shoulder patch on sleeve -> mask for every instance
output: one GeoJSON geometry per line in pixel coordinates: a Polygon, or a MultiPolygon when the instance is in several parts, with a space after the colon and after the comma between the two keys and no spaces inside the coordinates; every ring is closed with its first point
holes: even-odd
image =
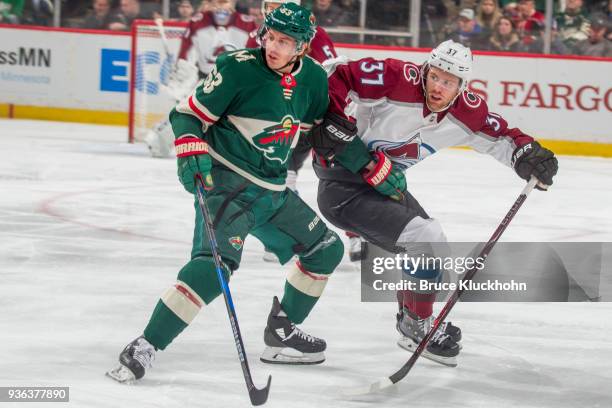
{"type": "Polygon", "coordinates": [[[453,115],[473,131],[480,130],[487,120],[488,108],[486,102],[479,96],[472,92],[465,90],[457,99],[454,105],[450,109],[453,115]]]}
{"type": "Polygon", "coordinates": [[[405,80],[414,85],[419,85],[421,81],[421,77],[420,70],[419,66],[410,62],[406,62],[403,69],[405,80]]]}
{"type": "Polygon", "coordinates": [[[464,90],[461,96],[463,100],[467,106],[473,109],[477,109],[478,108],[482,105],[483,101],[478,95],[467,90],[464,90]]]}

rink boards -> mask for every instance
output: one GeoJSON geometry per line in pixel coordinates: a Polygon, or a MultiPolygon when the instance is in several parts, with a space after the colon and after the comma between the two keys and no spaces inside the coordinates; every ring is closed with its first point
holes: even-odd
{"type": "MultiPolygon", "coordinates": [[[[128,123],[130,40],[129,33],[37,27],[17,27],[0,24],[0,36],[11,39],[0,46],[0,117],[26,118],[122,125],[128,123]]],[[[612,109],[612,85],[609,74],[612,68],[612,59],[606,59],[515,54],[478,53],[475,57],[474,77],[470,84],[472,90],[486,100],[491,111],[501,114],[513,125],[541,139],[558,153],[612,157],[612,133],[608,130],[612,109]]],[[[367,56],[378,58],[395,58],[423,63],[429,50],[390,47],[344,45],[338,48],[338,52],[355,59],[367,56]]]]}

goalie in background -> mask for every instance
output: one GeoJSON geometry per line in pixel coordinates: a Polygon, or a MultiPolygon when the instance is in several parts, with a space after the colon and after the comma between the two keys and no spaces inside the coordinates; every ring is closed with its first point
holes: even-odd
{"type": "MultiPolygon", "coordinates": [[[[235,9],[235,0],[212,0],[210,10],[197,12],[189,23],[188,27],[182,39],[177,61],[168,83],[164,90],[178,102],[191,94],[199,80],[205,78],[211,71],[219,54],[226,51],[245,48],[250,35],[257,27],[252,17],[239,13],[235,9]]],[[[146,135],[144,141],[153,157],[164,158],[173,156],[173,149],[174,137],[167,117],[166,118],[154,126],[146,135]]]]}

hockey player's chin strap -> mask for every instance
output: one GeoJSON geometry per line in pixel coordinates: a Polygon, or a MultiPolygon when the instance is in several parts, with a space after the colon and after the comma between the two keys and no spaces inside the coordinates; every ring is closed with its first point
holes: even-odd
{"type": "MultiPolygon", "coordinates": [[[[294,58],[292,59],[287,63],[278,69],[276,71],[282,74],[281,70],[293,64],[297,64],[301,58],[300,59],[300,54],[296,54],[294,58]]],[[[298,65],[294,65],[292,68],[291,72],[294,72],[297,68],[298,65]]]]}

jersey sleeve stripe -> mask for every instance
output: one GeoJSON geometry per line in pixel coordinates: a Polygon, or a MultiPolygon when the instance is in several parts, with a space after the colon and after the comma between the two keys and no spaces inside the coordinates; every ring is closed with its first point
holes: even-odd
{"type": "Polygon", "coordinates": [[[213,114],[207,109],[192,95],[188,100],[188,105],[191,110],[204,122],[209,125],[214,124],[219,118],[213,114]]]}

